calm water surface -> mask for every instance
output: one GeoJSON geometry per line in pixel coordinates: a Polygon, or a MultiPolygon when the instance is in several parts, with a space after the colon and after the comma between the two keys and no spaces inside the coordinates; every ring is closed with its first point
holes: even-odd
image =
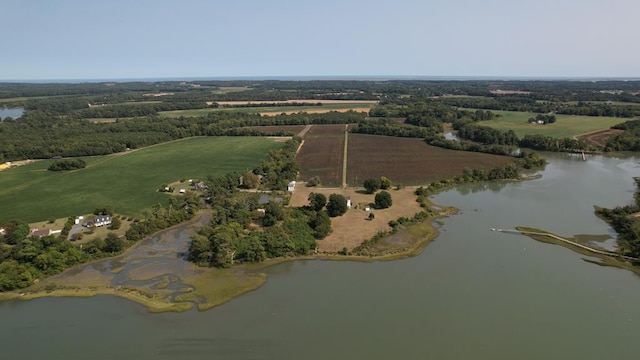
{"type": "Polygon", "coordinates": [[[538,180],[519,183],[470,185],[435,196],[436,202],[460,207],[461,214],[442,220],[441,235],[419,256],[401,261],[366,263],[327,261],[298,261],[270,267],[267,285],[210,311],[173,314],[148,314],[144,307],[116,297],[100,296],[88,299],[57,298],[0,303],[0,346],[3,358],[38,359],[421,359],[538,359],[542,358],[593,359],[637,356],[640,346],[636,340],[640,330],[640,277],[624,270],[600,267],[583,261],[582,256],[562,247],[539,243],[527,237],[491,232],[490,227],[511,228],[521,225],[546,229],[564,235],[613,233],[609,227],[593,215],[593,205],[612,206],[629,202],[634,189],[632,177],[640,174],[639,158],[621,160],[594,157],[585,162],[573,157],[550,155],[551,162],[538,180]]]}
{"type": "Polygon", "coordinates": [[[4,119],[8,117],[10,117],[14,119],[20,118],[23,114],[24,112],[24,108],[6,108],[0,107],[0,119],[4,119]]]}

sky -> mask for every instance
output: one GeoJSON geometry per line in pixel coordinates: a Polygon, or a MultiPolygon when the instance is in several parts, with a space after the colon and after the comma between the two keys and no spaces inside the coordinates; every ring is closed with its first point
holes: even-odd
{"type": "Polygon", "coordinates": [[[171,78],[224,77],[348,76],[539,77],[640,77],[640,55],[638,19],[640,12],[640,0],[325,0],[318,1],[290,0],[187,0],[175,1],[153,0],[0,0],[0,80],[171,78]]]}

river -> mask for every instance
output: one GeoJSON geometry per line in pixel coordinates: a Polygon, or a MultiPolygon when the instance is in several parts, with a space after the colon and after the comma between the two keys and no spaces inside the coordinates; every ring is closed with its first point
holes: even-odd
{"type": "Polygon", "coordinates": [[[461,214],[441,220],[439,237],[419,256],[403,260],[369,263],[330,261],[295,261],[268,268],[269,278],[264,286],[207,312],[149,314],[141,305],[107,295],[90,298],[43,298],[30,301],[0,302],[0,345],[3,357],[25,359],[425,359],[534,359],[546,358],[595,359],[637,356],[640,346],[635,342],[640,331],[640,278],[629,271],[599,266],[583,261],[584,256],[559,246],[540,243],[524,236],[490,232],[490,228],[536,227],[567,236],[578,234],[614,234],[610,227],[593,215],[593,205],[612,206],[629,202],[634,190],[632,177],[640,174],[639,158],[617,159],[594,156],[585,161],[573,156],[549,154],[550,163],[538,179],[525,182],[466,185],[434,196],[436,202],[461,208],[461,214]]]}

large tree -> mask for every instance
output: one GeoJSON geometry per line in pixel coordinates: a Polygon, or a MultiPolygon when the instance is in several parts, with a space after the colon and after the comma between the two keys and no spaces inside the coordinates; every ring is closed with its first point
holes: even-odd
{"type": "Polygon", "coordinates": [[[363,185],[367,193],[372,194],[376,192],[381,186],[381,182],[379,178],[369,178],[365,180],[364,179],[363,185]]]}
{"type": "Polygon", "coordinates": [[[382,209],[390,207],[392,204],[392,198],[390,193],[386,191],[381,191],[381,192],[375,195],[375,204],[376,208],[382,209]]]}
{"type": "Polygon", "coordinates": [[[340,216],[347,212],[347,199],[343,196],[339,194],[330,194],[328,202],[326,206],[328,215],[332,217],[340,216]]]}
{"type": "Polygon", "coordinates": [[[327,199],[325,195],[320,193],[316,193],[313,192],[308,195],[309,206],[315,211],[319,211],[323,209],[327,203],[327,199]]]}

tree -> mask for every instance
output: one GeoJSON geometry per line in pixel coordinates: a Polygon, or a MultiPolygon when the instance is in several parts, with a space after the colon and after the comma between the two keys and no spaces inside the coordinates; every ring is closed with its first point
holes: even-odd
{"type": "Polygon", "coordinates": [[[320,193],[316,193],[312,192],[313,193],[310,193],[308,198],[309,202],[309,206],[315,211],[319,211],[323,209],[327,203],[327,199],[325,195],[320,193]]]}
{"type": "Polygon", "coordinates": [[[393,185],[391,180],[383,176],[383,177],[380,178],[380,189],[385,190],[390,189],[393,185]]]}
{"type": "Polygon", "coordinates": [[[375,204],[376,208],[381,209],[387,208],[391,206],[392,204],[392,200],[391,195],[389,192],[385,191],[381,191],[381,192],[375,195],[375,204]]]}
{"type": "Polygon", "coordinates": [[[243,183],[244,187],[248,189],[252,189],[257,188],[260,183],[260,180],[258,176],[252,172],[247,172],[243,177],[243,183]]]}
{"type": "Polygon", "coordinates": [[[310,226],[314,231],[314,237],[317,239],[322,239],[331,233],[332,230],[331,225],[331,221],[327,212],[325,211],[318,211],[315,217],[311,222],[310,226]]]}
{"type": "Polygon", "coordinates": [[[381,182],[379,178],[370,178],[365,180],[364,179],[363,185],[367,193],[372,194],[376,192],[381,186],[381,182]]]}
{"type": "Polygon", "coordinates": [[[125,240],[119,237],[115,234],[114,233],[110,233],[106,236],[105,241],[105,245],[104,250],[105,252],[116,253],[122,251],[125,247],[125,240]]]}
{"type": "Polygon", "coordinates": [[[108,228],[111,230],[116,230],[120,228],[121,226],[121,220],[117,217],[113,217],[110,225],[108,228]]]}
{"type": "Polygon", "coordinates": [[[29,234],[30,229],[28,224],[24,222],[12,221],[5,225],[5,232],[6,230],[5,239],[6,243],[11,245],[15,245],[26,238],[29,234]]]}
{"type": "Polygon", "coordinates": [[[328,215],[332,217],[340,216],[347,212],[347,199],[343,196],[339,194],[330,194],[328,202],[326,206],[328,215]]]}

